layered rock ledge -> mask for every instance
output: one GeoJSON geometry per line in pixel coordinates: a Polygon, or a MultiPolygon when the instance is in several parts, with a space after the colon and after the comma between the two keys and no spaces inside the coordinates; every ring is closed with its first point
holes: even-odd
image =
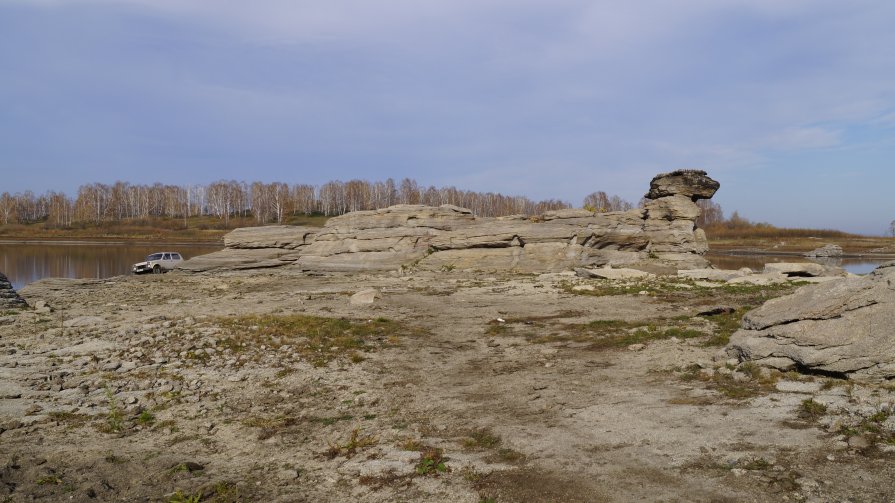
{"type": "Polygon", "coordinates": [[[730,356],[783,370],[794,369],[867,380],[895,379],[895,347],[892,330],[895,325],[895,261],[881,266],[867,276],[844,278],[816,285],[807,286],[788,296],[770,300],[744,317],[742,329],[733,334],[727,351],[730,356]]]}
{"type": "Polygon", "coordinates": [[[189,260],[180,268],[192,272],[283,266],[310,272],[388,271],[417,268],[425,270],[458,269],[490,271],[553,272],[579,267],[664,265],[676,269],[705,268],[709,263],[701,256],[709,249],[704,232],[695,225],[701,210],[694,201],[714,196],[720,185],[703,171],[681,170],[653,177],[644,207],[622,212],[593,212],[581,209],[561,210],[534,217],[518,216],[495,218],[478,218],[469,210],[449,205],[434,207],[418,205],[400,205],[378,210],[354,212],[330,219],[322,229],[284,226],[238,229],[225,236],[226,250],[189,260]]]}
{"type": "Polygon", "coordinates": [[[1,271],[0,273],[0,310],[5,309],[26,307],[25,301],[16,293],[8,279],[1,271]]]}

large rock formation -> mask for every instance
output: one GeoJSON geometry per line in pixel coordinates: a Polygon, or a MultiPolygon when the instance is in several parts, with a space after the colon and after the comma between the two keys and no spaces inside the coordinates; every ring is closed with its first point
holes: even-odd
{"type": "Polygon", "coordinates": [[[768,366],[784,369],[794,368],[866,379],[891,379],[895,377],[895,261],[881,266],[867,276],[845,278],[817,285],[806,286],[791,295],[771,300],[744,317],[743,328],[734,334],[727,349],[729,355],[768,366]]]}
{"type": "Polygon", "coordinates": [[[26,307],[26,303],[15,291],[5,275],[0,271],[0,309],[19,308],[26,307]]]}
{"type": "Polygon", "coordinates": [[[225,249],[220,251],[192,258],[179,265],[178,269],[194,272],[217,270],[234,270],[278,267],[291,264],[298,260],[301,249],[313,242],[316,229],[298,226],[277,225],[273,226],[238,228],[224,236],[225,249]]]}
{"type": "Polygon", "coordinates": [[[680,269],[705,267],[709,264],[702,256],[708,249],[704,233],[694,224],[701,211],[694,201],[712,196],[720,185],[702,171],[684,170],[656,176],[646,197],[651,200],[643,207],[624,212],[597,213],[581,209],[556,211],[535,217],[476,218],[469,210],[448,205],[433,207],[417,205],[400,205],[378,210],[353,212],[331,219],[315,233],[311,229],[285,226],[239,229],[225,237],[227,250],[188,261],[181,268],[196,271],[216,268],[252,267],[254,257],[259,267],[286,265],[306,271],[384,271],[414,268],[437,270],[447,268],[494,271],[541,272],[565,270],[580,266],[634,266],[658,262],[680,269]]]}

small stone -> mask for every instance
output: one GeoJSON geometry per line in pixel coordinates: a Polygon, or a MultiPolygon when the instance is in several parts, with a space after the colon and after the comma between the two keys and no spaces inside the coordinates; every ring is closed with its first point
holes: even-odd
{"type": "Polygon", "coordinates": [[[25,415],[33,415],[43,411],[43,407],[39,406],[41,405],[34,404],[25,409],[25,415]]]}
{"type": "Polygon", "coordinates": [[[122,363],[119,361],[112,361],[110,362],[105,364],[102,368],[103,371],[114,371],[120,367],[121,367],[122,363]]]}
{"type": "Polygon", "coordinates": [[[126,403],[130,405],[136,404],[138,401],[137,397],[131,396],[126,399],[126,403]]]}
{"type": "Polygon", "coordinates": [[[857,435],[850,438],[849,437],[848,444],[849,447],[855,449],[864,449],[870,447],[870,442],[867,438],[862,435],[857,435]]]}
{"type": "Polygon", "coordinates": [[[299,478],[299,471],[292,469],[286,469],[278,471],[278,477],[282,480],[294,480],[299,478]]]}
{"type": "Polygon", "coordinates": [[[835,461],[836,459],[834,455],[830,454],[826,456],[826,459],[829,461],[835,461]]]}
{"type": "Polygon", "coordinates": [[[750,376],[749,375],[742,372],[736,371],[731,374],[732,379],[737,382],[745,382],[750,380],[750,376]]]}
{"type": "Polygon", "coordinates": [[[376,299],[380,296],[379,292],[375,289],[366,289],[358,292],[351,296],[349,300],[350,305],[366,305],[373,304],[376,299]]]}

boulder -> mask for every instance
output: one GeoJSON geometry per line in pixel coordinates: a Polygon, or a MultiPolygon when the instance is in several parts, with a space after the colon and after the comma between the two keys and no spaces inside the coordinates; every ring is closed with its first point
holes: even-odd
{"type": "Polygon", "coordinates": [[[366,289],[358,292],[352,295],[349,300],[350,305],[366,305],[373,304],[378,297],[380,296],[378,291],[375,289],[366,289]]]}
{"type": "Polygon", "coordinates": [[[820,258],[828,258],[841,257],[843,254],[843,249],[838,245],[832,244],[828,244],[816,249],[806,253],[803,255],[807,257],[820,258]]]}
{"type": "Polygon", "coordinates": [[[781,262],[779,263],[766,263],[764,270],[765,273],[780,273],[790,277],[816,277],[825,275],[827,269],[822,265],[808,262],[802,263],[791,263],[781,262]]]}
{"type": "Polygon", "coordinates": [[[895,326],[895,261],[881,266],[867,276],[842,278],[820,284],[805,286],[791,295],[770,300],[744,317],[741,329],[734,333],[726,350],[729,356],[778,368],[794,368],[858,379],[879,380],[895,378],[895,345],[892,341],[892,331],[895,326]]]}
{"type": "Polygon", "coordinates": [[[707,176],[707,172],[700,170],[677,170],[670,173],[660,174],[652,179],[649,192],[644,196],[648,199],[657,199],[662,197],[678,195],[686,196],[693,201],[700,199],[710,199],[720,187],[719,183],[707,176]]]}
{"type": "Polygon", "coordinates": [[[0,309],[21,308],[27,306],[26,302],[19,296],[13,288],[11,283],[4,274],[0,271],[0,309]]]}

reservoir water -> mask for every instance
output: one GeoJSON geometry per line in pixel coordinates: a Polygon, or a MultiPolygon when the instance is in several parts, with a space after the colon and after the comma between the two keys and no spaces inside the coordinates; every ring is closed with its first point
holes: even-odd
{"type": "MultiPolygon", "coordinates": [[[[48,277],[81,278],[106,278],[130,273],[132,264],[143,260],[150,253],[161,251],[177,251],[187,258],[209,253],[222,249],[222,245],[199,244],[146,243],[38,242],[20,243],[0,241],[0,271],[8,277],[14,288],[18,289],[34,281],[48,277]]],[[[795,256],[746,255],[710,254],[705,257],[716,267],[722,269],[738,269],[746,266],[757,272],[762,271],[766,262],[809,262],[807,258],[795,256]]],[[[839,266],[855,274],[867,274],[886,260],[872,260],[857,258],[833,259],[825,263],[839,266]]]]}
{"type": "Polygon", "coordinates": [[[187,259],[196,256],[213,252],[222,249],[222,245],[157,243],[114,243],[72,242],[36,242],[20,243],[0,242],[0,271],[6,275],[16,290],[30,283],[48,277],[79,278],[106,278],[130,273],[132,264],[143,260],[150,253],[161,251],[178,251],[187,259]]]}
{"type": "Polygon", "coordinates": [[[840,267],[853,274],[866,274],[871,272],[882,263],[889,261],[889,259],[847,258],[823,258],[814,260],[799,256],[757,255],[731,255],[711,252],[704,257],[715,267],[719,269],[738,269],[747,267],[756,272],[762,272],[766,263],[793,262],[811,262],[840,267]]]}

